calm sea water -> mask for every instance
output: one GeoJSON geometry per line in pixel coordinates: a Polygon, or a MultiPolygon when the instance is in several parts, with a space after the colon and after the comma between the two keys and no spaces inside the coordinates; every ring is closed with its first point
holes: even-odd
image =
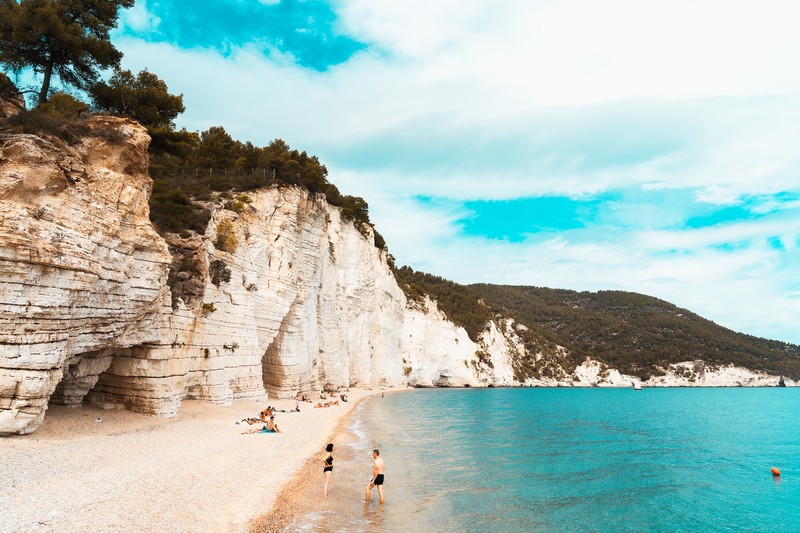
{"type": "Polygon", "coordinates": [[[371,399],[362,404],[349,421],[349,432],[336,444],[333,480],[328,501],[321,499],[322,473],[319,490],[307,495],[305,507],[290,531],[800,531],[800,389],[736,389],[511,389],[420,390],[371,399]],[[364,504],[364,489],[371,475],[371,448],[379,448],[386,463],[385,505],[378,505],[375,490],[371,504],[364,504]],[[784,475],[774,479],[769,468],[778,467],[784,475]]]}

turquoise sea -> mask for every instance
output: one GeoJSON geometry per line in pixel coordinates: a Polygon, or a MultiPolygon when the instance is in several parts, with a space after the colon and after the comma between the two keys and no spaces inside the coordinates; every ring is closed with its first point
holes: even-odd
{"type": "Polygon", "coordinates": [[[728,389],[436,389],[395,393],[366,400],[348,420],[348,431],[336,442],[334,472],[328,501],[322,500],[322,471],[318,490],[308,494],[301,512],[290,531],[800,531],[800,388],[728,389]],[[378,504],[375,490],[370,504],[364,504],[364,489],[371,475],[371,449],[379,448],[386,463],[385,505],[378,504]],[[780,468],[782,477],[772,477],[771,467],[780,468]]]}

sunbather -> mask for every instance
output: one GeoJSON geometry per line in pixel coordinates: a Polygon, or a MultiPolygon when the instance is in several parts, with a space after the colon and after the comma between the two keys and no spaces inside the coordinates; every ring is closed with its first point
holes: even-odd
{"type": "Polygon", "coordinates": [[[251,429],[241,433],[243,435],[247,434],[266,433],[273,433],[278,431],[274,430],[273,430],[267,427],[268,426],[264,426],[261,428],[257,428],[251,429]]]}

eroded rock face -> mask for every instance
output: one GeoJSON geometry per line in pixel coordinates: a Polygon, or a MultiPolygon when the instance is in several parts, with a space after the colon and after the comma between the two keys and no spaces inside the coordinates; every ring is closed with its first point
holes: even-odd
{"type": "Polygon", "coordinates": [[[188,396],[220,401],[268,394],[279,398],[342,386],[401,385],[407,381],[406,368],[428,384],[438,380],[443,367],[451,376],[452,385],[477,384],[481,383],[464,364],[476,351],[463,329],[453,326],[429,301],[427,311],[410,309],[386,262],[385,255],[374,248],[370,235],[362,235],[351,223],[342,221],[338,210],[327,205],[324,200],[297,188],[267,189],[250,194],[252,200],[241,214],[221,209],[215,213],[205,239],[209,266],[226,271],[226,281],[207,279],[203,299],[204,308],[212,311],[200,314],[186,329],[191,337],[176,335],[177,346],[163,344],[150,350],[161,359],[189,359],[207,351],[205,369],[189,370],[186,384],[188,396]],[[217,228],[230,223],[237,244],[234,250],[216,249],[217,228]]]}
{"type": "Polygon", "coordinates": [[[34,135],[0,135],[0,345],[0,432],[27,432],[40,424],[49,398],[77,355],[152,341],[150,324],[155,319],[165,296],[166,268],[170,260],[166,247],[149,222],[147,201],[152,183],[146,172],[148,137],[143,127],[123,119],[100,119],[90,125],[99,136],[85,138],[75,147],[57,146],[34,135]],[[103,135],[112,131],[113,142],[103,135]]]}

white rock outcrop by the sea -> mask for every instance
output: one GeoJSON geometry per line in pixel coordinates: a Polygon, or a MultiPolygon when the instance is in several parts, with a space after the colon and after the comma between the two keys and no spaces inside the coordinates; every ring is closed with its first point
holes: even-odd
{"type": "MultiPolygon", "coordinates": [[[[148,137],[144,128],[129,120],[97,117],[90,120],[91,133],[71,146],[30,135],[0,135],[0,434],[30,433],[42,422],[49,401],[74,406],[86,401],[107,408],[124,408],[160,416],[175,416],[186,397],[225,404],[235,399],[281,397],[345,386],[629,386],[638,380],[589,359],[572,372],[559,368],[558,358],[568,353],[560,347],[546,378],[517,380],[522,362],[542,361],[542,354],[528,354],[513,320],[492,320],[476,343],[439,310],[435,301],[409,303],[387,262],[386,252],[375,248],[371,228],[358,229],[320,196],[292,187],[253,190],[235,211],[216,205],[205,236],[159,236],[149,221],[148,137]]],[[[725,367],[712,369],[694,363],[674,366],[645,385],[775,385],[778,378],[725,367]]]]}

